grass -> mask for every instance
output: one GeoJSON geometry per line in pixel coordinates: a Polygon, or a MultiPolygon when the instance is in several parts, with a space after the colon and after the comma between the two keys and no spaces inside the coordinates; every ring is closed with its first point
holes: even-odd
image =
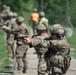
{"type": "Polygon", "coordinates": [[[68,42],[70,43],[70,47],[75,49],[73,50],[71,50],[71,56],[75,58],[76,58],[76,28],[75,26],[73,33],[74,34],[70,37],[67,37],[68,42]]]}
{"type": "MultiPolygon", "coordinates": [[[[0,43],[0,72],[7,72],[9,69],[10,71],[9,64],[11,64],[11,61],[8,59],[7,54],[8,56],[7,52],[7,48],[5,42],[4,33],[1,29],[0,32],[0,40],[1,38],[0,43]]],[[[10,75],[12,75],[11,73],[10,75]]],[[[1,75],[1,74],[0,73],[0,75],[1,75]]]]}

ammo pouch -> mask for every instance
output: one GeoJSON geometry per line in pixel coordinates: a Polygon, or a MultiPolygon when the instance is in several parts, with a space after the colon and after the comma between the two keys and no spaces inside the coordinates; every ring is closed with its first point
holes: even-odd
{"type": "Polygon", "coordinates": [[[66,55],[64,58],[64,67],[62,68],[62,72],[65,73],[66,73],[66,72],[69,68],[70,67],[71,59],[70,55],[66,55]]]}
{"type": "Polygon", "coordinates": [[[64,57],[61,55],[52,55],[52,58],[50,60],[53,66],[60,68],[63,67],[64,64],[63,63],[64,57]]]}

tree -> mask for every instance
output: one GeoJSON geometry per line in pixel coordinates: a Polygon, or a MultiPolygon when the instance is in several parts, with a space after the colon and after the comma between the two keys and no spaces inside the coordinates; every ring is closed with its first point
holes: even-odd
{"type": "MultiPolygon", "coordinates": [[[[51,25],[52,24],[59,23],[63,25],[67,24],[66,23],[66,0],[43,0],[43,9],[46,15],[46,16],[49,20],[49,24],[51,25]]],[[[40,12],[41,10],[41,0],[0,0],[0,10],[4,9],[3,8],[2,6],[5,4],[10,6],[12,11],[16,12],[20,15],[22,15],[25,19],[28,24],[28,21],[30,17],[30,15],[34,7],[36,7],[40,12]]],[[[76,3],[75,5],[76,1],[76,0],[68,0],[69,2],[69,15],[71,19],[72,24],[75,25],[76,25],[76,19],[75,15],[76,11],[75,8],[76,10],[76,3]]]]}

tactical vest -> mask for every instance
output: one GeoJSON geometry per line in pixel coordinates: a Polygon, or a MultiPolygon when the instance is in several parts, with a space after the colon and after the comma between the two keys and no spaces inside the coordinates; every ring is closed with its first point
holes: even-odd
{"type": "Polygon", "coordinates": [[[31,17],[32,21],[37,22],[38,22],[39,17],[38,13],[32,13],[31,17]]]}

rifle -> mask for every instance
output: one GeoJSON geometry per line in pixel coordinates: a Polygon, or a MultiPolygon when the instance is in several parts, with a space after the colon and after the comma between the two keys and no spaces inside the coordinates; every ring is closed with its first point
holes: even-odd
{"type": "Polygon", "coordinates": [[[17,35],[18,37],[19,32],[13,32],[14,36],[14,40],[17,40],[17,35]]]}
{"type": "Polygon", "coordinates": [[[17,36],[17,39],[19,39],[19,38],[23,40],[24,38],[28,38],[28,36],[26,35],[22,35],[24,36],[17,36]]]}

